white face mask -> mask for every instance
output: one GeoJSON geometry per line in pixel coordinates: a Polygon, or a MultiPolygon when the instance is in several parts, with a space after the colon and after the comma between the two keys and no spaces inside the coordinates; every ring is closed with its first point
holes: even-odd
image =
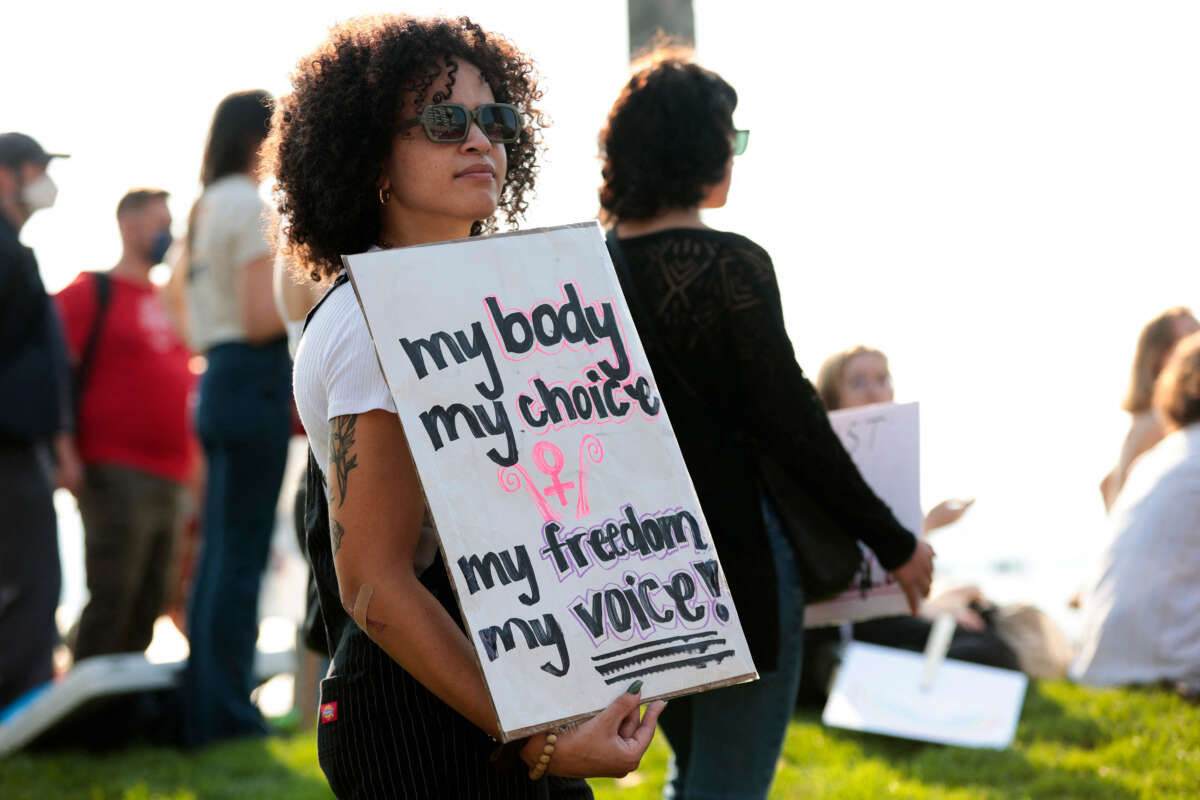
{"type": "Polygon", "coordinates": [[[30,212],[49,208],[54,205],[57,194],[57,186],[48,175],[44,174],[37,179],[24,187],[22,198],[24,204],[30,212]]]}

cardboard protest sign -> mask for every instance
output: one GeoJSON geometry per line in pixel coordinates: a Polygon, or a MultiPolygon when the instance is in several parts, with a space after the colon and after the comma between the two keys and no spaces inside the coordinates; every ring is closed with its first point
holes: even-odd
{"type": "MultiPolygon", "coordinates": [[[[902,525],[919,536],[923,526],[919,486],[919,416],[917,403],[903,404],[880,404],[833,411],[829,415],[830,422],[866,482],[889,507],[902,525]]],[[[863,564],[847,590],[824,602],[807,606],[805,614],[805,627],[815,627],[909,613],[909,607],[901,588],[867,547],[863,546],[863,564]]]]}
{"type": "Polygon", "coordinates": [[[648,701],[757,677],[719,559],[598,227],[594,222],[349,256],[345,260],[415,460],[461,609],[506,739],[513,738],[597,713],[638,678],[648,701]]]}
{"type": "Polygon", "coordinates": [[[830,726],[966,747],[1003,749],[1011,744],[1014,738],[1028,681],[1023,673],[948,659],[943,662],[929,688],[920,688],[925,656],[921,654],[857,642],[849,643],[821,720],[830,726]]]}

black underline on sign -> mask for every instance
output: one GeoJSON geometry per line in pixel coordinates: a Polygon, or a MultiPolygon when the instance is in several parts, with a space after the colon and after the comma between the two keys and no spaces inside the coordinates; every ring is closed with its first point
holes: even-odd
{"type": "Polygon", "coordinates": [[[592,657],[592,661],[599,661],[632,652],[641,649],[658,646],[675,641],[687,641],[691,639],[717,636],[719,634],[715,631],[708,631],[700,633],[681,635],[642,643],[618,650],[592,657]]]}
{"type": "Polygon", "coordinates": [[[723,659],[734,654],[734,650],[729,649],[715,653],[651,666],[636,670],[606,679],[605,684],[611,684],[643,676],[688,666],[703,667],[714,660],[719,664],[723,659]]]}
{"type": "Polygon", "coordinates": [[[649,660],[685,653],[704,653],[711,647],[726,644],[726,639],[718,638],[698,642],[676,645],[659,650],[640,653],[630,657],[610,662],[596,666],[597,671],[604,676],[649,660]]]}

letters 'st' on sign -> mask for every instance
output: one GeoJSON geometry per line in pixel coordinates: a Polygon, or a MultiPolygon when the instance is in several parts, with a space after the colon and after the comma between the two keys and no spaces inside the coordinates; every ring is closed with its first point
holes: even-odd
{"type": "Polygon", "coordinates": [[[717,553],[596,222],[347,256],[346,263],[419,471],[447,565],[505,737],[511,739],[594,714],[634,681],[642,678],[647,701],[750,680],[757,677],[717,553]]]}
{"type": "MultiPolygon", "coordinates": [[[[868,485],[890,508],[899,522],[915,534],[922,532],[923,518],[919,500],[919,408],[917,403],[902,404],[877,404],[829,412],[830,423],[868,485]]],[[[902,589],[891,574],[884,569],[873,552],[860,542],[863,557],[858,573],[843,592],[825,601],[807,605],[805,611],[805,627],[818,627],[909,613],[908,603],[902,589]]]]}

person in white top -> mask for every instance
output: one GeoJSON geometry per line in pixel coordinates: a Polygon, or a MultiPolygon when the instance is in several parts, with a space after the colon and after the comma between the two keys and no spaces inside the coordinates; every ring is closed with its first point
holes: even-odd
{"type": "MultiPolygon", "coordinates": [[[[464,631],[435,542],[418,475],[360,308],[345,282],[336,282],[312,313],[297,350],[294,389],[311,450],[307,549],[316,575],[332,662],[322,686],[318,744],[319,760],[335,795],[361,797],[588,798],[592,794],[580,777],[624,774],[636,767],[653,734],[661,702],[639,713],[640,681],[618,696],[605,712],[554,739],[539,733],[516,748],[529,769],[497,770],[488,759],[514,755],[492,742],[501,735],[480,666],[464,631]],[[539,760],[552,750],[547,769],[539,760]]],[[[497,210],[516,222],[534,181],[540,114],[533,106],[541,96],[531,62],[507,40],[482,30],[468,19],[418,18],[398,15],[354,19],[340,25],[296,69],[293,92],[282,98],[265,152],[277,182],[279,213],[288,220],[284,245],[304,268],[331,279],[341,272],[341,254],[464,238],[492,228],[497,210]]]]}
{"type": "Polygon", "coordinates": [[[1180,341],[1158,380],[1152,405],[1164,421],[1168,434],[1135,462],[1110,512],[1111,537],[1083,594],[1083,643],[1070,673],[1075,680],[1090,685],[1146,684],[1164,681],[1200,682],[1200,332],[1180,341]]]}
{"type": "Polygon", "coordinates": [[[290,360],[281,319],[274,306],[271,287],[273,247],[267,232],[266,205],[258,196],[259,150],[269,128],[273,101],[265,91],[247,91],[225,97],[216,110],[206,146],[202,172],[203,191],[189,217],[185,254],[187,327],[194,350],[204,353],[208,365],[199,386],[196,429],[202,441],[207,468],[201,550],[188,611],[189,658],[182,685],[182,744],[195,747],[219,739],[267,733],[265,722],[251,699],[254,654],[258,634],[257,605],[262,572],[266,566],[291,429],[290,360]]]}
{"type": "Polygon", "coordinates": [[[1101,482],[1100,488],[1106,511],[1111,509],[1123,486],[1134,461],[1161,440],[1166,432],[1161,416],[1152,406],[1152,396],[1157,379],[1177,342],[1200,329],[1200,324],[1188,308],[1176,307],[1163,312],[1145,326],[1139,336],[1131,373],[1130,384],[1121,407],[1131,415],[1131,425],[1122,446],[1117,463],[1101,482]]]}

